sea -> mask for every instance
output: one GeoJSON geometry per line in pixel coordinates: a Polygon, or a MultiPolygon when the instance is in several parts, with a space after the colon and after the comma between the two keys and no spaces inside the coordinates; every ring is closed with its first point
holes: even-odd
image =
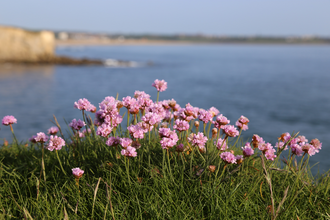
{"type": "MultiPolygon", "coordinates": [[[[283,132],[298,132],[309,140],[318,138],[323,144],[320,152],[310,158],[313,173],[326,173],[330,167],[330,45],[251,45],[233,44],[199,45],[149,45],[127,46],[123,45],[111,46],[61,46],[56,49],[56,54],[79,58],[116,59],[135,62],[134,67],[82,66],[28,66],[6,65],[0,67],[0,117],[11,115],[16,116],[18,123],[13,125],[17,139],[24,143],[37,132],[46,132],[51,127],[54,114],[65,132],[69,132],[67,125],[73,118],[82,119],[82,112],[73,107],[74,103],[82,98],[86,98],[97,107],[105,97],[118,95],[119,99],[128,96],[134,96],[135,91],[145,91],[156,101],[157,91],[151,85],[155,79],[164,80],[169,84],[167,90],[160,93],[160,100],[174,98],[182,108],[189,102],[192,106],[207,109],[215,107],[234,124],[241,115],[247,117],[250,121],[248,130],[242,133],[243,141],[250,141],[253,134],[258,134],[267,142],[274,144],[283,132]]],[[[0,146],[6,140],[12,141],[12,135],[9,127],[0,125],[0,146]]]]}

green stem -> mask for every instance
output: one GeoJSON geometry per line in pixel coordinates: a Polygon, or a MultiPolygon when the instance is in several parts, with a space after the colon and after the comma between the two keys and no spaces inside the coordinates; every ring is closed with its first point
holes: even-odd
{"type": "Polygon", "coordinates": [[[157,93],[157,101],[156,101],[158,104],[159,96],[159,90],[157,93]]]}
{"type": "Polygon", "coordinates": [[[209,140],[209,137],[211,126],[212,123],[210,122],[208,122],[209,124],[207,132],[207,136],[209,140]]]}
{"type": "Polygon", "coordinates": [[[59,151],[55,150],[56,151],[56,155],[59,162],[61,168],[64,175],[66,175],[66,173],[63,168],[61,161],[59,157],[58,152],[59,151]]]}
{"type": "Polygon", "coordinates": [[[9,123],[10,127],[12,133],[17,146],[18,146],[18,142],[16,137],[14,133],[14,131],[11,123],[10,125],[9,123]]]}
{"type": "Polygon", "coordinates": [[[127,115],[127,127],[129,127],[129,123],[130,113],[128,108],[127,111],[128,112],[127,115]]]}
{"type": "Polygon", "coordinates": [[[129,183],[130,187],[131,185],[130,177],[129,172],[129,158],[125,158],[127,161],[126,170],[129,183]]]}
{"type": "Polygon", "coordinates": [[[45,172],[44,157],[44,147],[43,143],[41,143],[42,151],[42,170],[44,178],[45,184],[46,182],[46,176],[45,172]]]}
{"type": "Polygon", "coordinates": [[[235,147],[238,141],[242,131],[242,129],[241,127],[239,134],[239,136],[238,136],[236,141],[234,145],[232,146],[235,147]]]}

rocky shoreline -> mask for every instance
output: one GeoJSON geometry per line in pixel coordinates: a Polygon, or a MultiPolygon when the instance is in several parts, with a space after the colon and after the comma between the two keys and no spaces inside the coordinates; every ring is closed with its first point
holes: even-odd
{"type": "MultiPolygon", "coordinates": [[[[37,60],[23,60],[25,59],[17,60],[11,59],[5,60],[0,60],[0,64],[14,64],[35,65],[61,65],[82,66],[92,66],[90,65],[98,66],[119,67],[135,67],[140,65],[136,62],[132,61],[127,61],[111,59],[103,60],[99,59],[79,58],[75,58],[64,56],[53,56],[51,57],[42,57],[37,60]]],[[[150,66],[150,63],[146,64],[150,66]]]]}

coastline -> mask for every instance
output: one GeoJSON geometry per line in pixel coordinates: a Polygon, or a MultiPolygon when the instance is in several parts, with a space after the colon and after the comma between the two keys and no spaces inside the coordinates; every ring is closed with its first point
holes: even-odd
{"type": "Polygon", "coordinates": [[[127,40],[56,40],[55,43],[56,46],[103,46],[110,45],[108,46],[125,45],[129,45],[133,46],[140,45],[184,45],[201,44],[199,43],[184,41],[175,41],[155,40],[139,40],[129,39],[127,40]]]}
{"type": "Polygon", "coordinates": [[[56,39],[55,42],[55,47],[76,46],[142,46],[140,45],[148,46],[185,45],[330,45],[329,43],[321,42],[284,42],[286,41],[281,42],[253,41],[248,42],[240,41],[215,42],[200,41],[196,42],[197,41],[165,40],[160,40],[138,39],[113,40],[107,39],[90,39],[60,40],[56,39]]]}

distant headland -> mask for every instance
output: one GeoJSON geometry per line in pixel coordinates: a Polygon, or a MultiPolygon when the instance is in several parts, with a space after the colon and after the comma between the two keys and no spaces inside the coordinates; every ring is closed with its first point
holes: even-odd
{"type": "Polygon", "coordinates": [[[146,34],[108,34],[100,33],[78,32],[68,32],[62,31],[60,32],[54,32],[57,46],[92,45],[146,45],[189,44],[330,44],[330,37],[308,36],[289,36],[285,37],[267,36],[226,36],[222,35],[186,34],[168,35],[146,34]]]}

